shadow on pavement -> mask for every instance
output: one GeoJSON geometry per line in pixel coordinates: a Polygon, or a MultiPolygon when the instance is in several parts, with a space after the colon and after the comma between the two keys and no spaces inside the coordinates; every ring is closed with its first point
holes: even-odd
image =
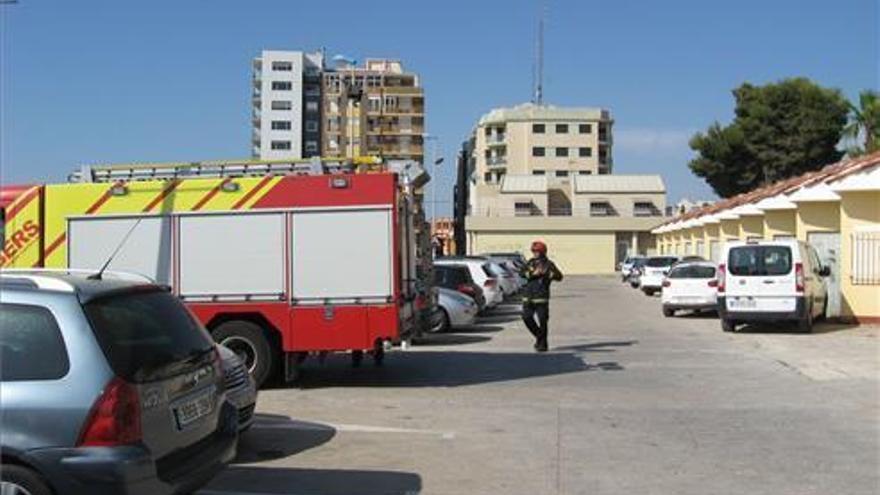
{"type": "Polygon", "coordinates": [[[237,455],[231,464],[245,464],[285,458],[319,446],[329,441],[335,436],[336,430],[329,426],[317,423],[293,420],[286,416],[256,413],[253,426],[240,436],[237,455]]]}
{"type": "Polygon", "coordinates": [[[639,343],[635,340],[631,340],[629,341],[616,341],[600,342],[556,347],[552,350],[562,351],[585,352],[614,352],[616,347],[628,347],[639,343]]]}
{"type": "Polygon", "coordinates": [[[554,352],[539,354],[532,352],[512,353],[484,352],[430,351],[398,352],[387,355],[385,365],[379,368],[368,366],[352,371],[348,359],[328,359],[323,366],[305,367],[298,381],[288,386],[292,388],[312,388],[349,386],[358,387],[453,387],[585,372],[600,369],[624,369],[617,363],[607,363],[588,365],[574,352],[559,352],[554,348],[554,352]]]}
{"type": "Polygon", "coordinates": [[[681,310],[675,313],[675,317],[679,318],[690,319],[718,319],[718,314],[716,310],[706,311],[681,310]]]}
{"type": "MultiPolygon", "coordinates": [[[[736,333],[761,334],[783,334],[785,333],[803,335],[811,335],[809,334],[801,334],[798,330],[797,324],[793,322],[762,322],[758,323],[751,323],[738,327],[736,333]]],[[[814,323],[811,334],[821,334],[839,332],[857,329],[859,325],[848,324],[831,321],[819,321],[814,323]]]]}
{"type": "Polygon", "coordinates": [[[490,333],[494,333],[499,332],[505,329],[505,326],[493,325],[486,325],[476,324],[466,327],[460,327],[454,328],[448,333],[455,334],[469,334],[490,333]]]}
{"type": "Polygon", "coordinates": [[[403,495],[420,492],[422,488],[422,480],[418,474],[406,472],[334,469],[281,468],[261,467],[230,466],[213,480],[206,488],[206,492],[211,495],[246,493],[275,494],[344,495],[403,495]]]}
{"type": "Polygon", "coordinates": [[[475,335],[467,335],[455,333],[435,333],[425,335],[412,342],[420,347],[436,346],[455,345],[470,344],[490,341],[492,337],[475,335]]]}

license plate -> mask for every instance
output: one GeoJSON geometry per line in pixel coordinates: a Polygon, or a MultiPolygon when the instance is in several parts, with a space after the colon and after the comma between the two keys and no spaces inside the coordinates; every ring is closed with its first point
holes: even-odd
{"type": "Polygon", "coordinates": [[[757,305],[757,301],[753,299],[739,298],[735,299],[728,299],[728,307],[732,309],[754,309],[757,305]]]}
{"type": "Polygon", "coordinates": [[[179,429],[183,429],[199,419],[208,415],[213,411],[214,397],[213,391],[208,391],[175,407],[174,412],[177,423],[179,429]]]}

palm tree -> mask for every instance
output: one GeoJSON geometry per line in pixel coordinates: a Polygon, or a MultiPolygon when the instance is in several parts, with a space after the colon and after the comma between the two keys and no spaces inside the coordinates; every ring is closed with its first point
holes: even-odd
{"type": "Polygon", "coordinates": [[[849,150],[851,155],[856,155],[866,153],[871,153],[880,149],[880,93],[873,90],[863,90],[859,96],[859,105],[850,102],[850,115],[849,122],[844,129],[844,135],[853,140],[857,140],[860,136],[864,136],[864,148],[855,147],[849,150]]]}

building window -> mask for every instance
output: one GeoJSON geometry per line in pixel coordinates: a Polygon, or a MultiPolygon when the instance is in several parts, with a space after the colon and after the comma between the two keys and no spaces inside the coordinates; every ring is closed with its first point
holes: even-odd
{"type": "Polygon", "coordinates": [[[555,176],[558,177],[567,177],[569,176],[569,172],[566,170],[559,170],[555,171],[555,176]]]}
{"type": "Polygon", "coordinates": [[[566,124],[556,124],[555,127],[555,132],[558,134],[564,134],[569,132],[569,126],[566,124]]]}
{"type": "Polygon", "coordinates": [[[853,285],[880,285],[880,232],[874,231],[857,231],[852,234],[851,259],[852,259],[851,272],[851,280],[853,285]]]}
{"type": "Polygon", "coordinates": [[[274,150],[290,150],[291,148],[291,142],[289,141],[271,141],[271,149],[274,150]]]}
{"type": "Polygon", "coordinates": [[[305,125],[306,131],[311,132],[316,132],[319,130],[319,126],[318,122],[314,121],[307,121],[305,125]]]}
{"type": "Polygon", "coordinates": [[[274,130],[290,130],[291,128],[291,122],[289,121],[274,121],[274,119],[271,123],[271,129],[274,130]]]}
{"type": "Polygon", "coordinates": [[[530,201],[518,201],[514,203],[515,216],[532,216],[534,209],[534,204],[530,201]]]}
{"type": "Polygon", "coordinates": [[[659,216],[659,209],[650,201],[635,201],[633,211],[634,216],[659,216]]]}
{"type": "Polygon", "coordinates": [[[592,148],[588,147],[580,147],[579,150],[579,156],[582,157],[591,157],[592,155],[592,148]]]}
{"type": "Polygon", "coordinates": [[[566,147],[559,147],[555,148],[555,156],[558,157],[568,157],[569,155],[569,149],[566,147]]]}
{"type": "Polygon", "coordinates": [[[318,150],[318,143],[315,141],[306,141],[305,144],[305,151],[308,152],[317,152],[318,150]]]}
{"type": "Polygon", "coordinates": [[[592,173],[592,171],[590,170],[582,170],[578,172],[578,175],[591,175],[592,173]]]}
{"type": "Polygon", "coordinates": [[[536,134],[541,134],[545,133],[546,129],[546,128],[545,124],[533,124],[532,127],[532,132],[536,134]]]}
{"type": "Polygon", "coordinates": [[[309,112],[317,112],[319,108],[318,103],[318,102],[313,101],[309,101],[307,102],[306,103],[306,111],[309,112]]]}
{"type": "Polygon", "coordinates": [[[532,173],[532,175],[539,176],[543,176],[545,175],[545,171],[543,170],[533,170],[532,173]]]}
{"type": "Polygon", "coordinates": [[[532,156],[535,157],[544,157],[546,152],[544,147],[533,147],[532,150],[532,156]]]}
{"type": "Polygon", "coordinates": [[[292,82],[288,81],[273,81],[271,88],[272,90],[283,91],[287,91],[292,90],[292,82]]]}
{"type": "Polygon", "coordinates": [[[272,101],[271,106],[271,110],[292,110],[292,102],[285,100],[279,100],[277,101],[272,101]]]}
{"type": "Polygon", "coordinates": [[[292,62],[286,61],[272,61],[271,67],[273,71],[292,71],[293,67],[292,62]]]}
{"type": "Polygon", "coordinates": [[[486,172],[484,175],[484,179],[485,183],[490,184],[492,183],[492,173],[490,172],[486,172]]]}
{"type": "Polygon", "coordinates": [[[606,201],[590,201],[590,216],[614,216],[614,210],[610,203],[606,201]]]}
{"type": "Polygon", "coordinates": [[[592,132],[592,128],[591,124],[579,124],[578,129],[580,134],[588,134],[592,132]]]}

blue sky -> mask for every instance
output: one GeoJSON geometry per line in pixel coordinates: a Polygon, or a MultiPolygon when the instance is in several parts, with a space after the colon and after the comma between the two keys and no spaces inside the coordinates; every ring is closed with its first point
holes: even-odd
{"type": "MultiPolygon", "coordinates": [[[[0,5],[2,20],[2,132],[0,138],[3,183],[59,180],[81,163],[240,158],[249,155],[249,60],[262,49],[327,49],[327,54],[344,53],[357,58],[393,56],[421,75],[427,94],[427,124],[447,158],[438,179],[438,211],[448,213],[455,152],[479,116],[492,108],[529,100],[538,1],[377,1],[373,2],[213,1],[55,1],[19,0],[18,5],[0,5]]],[[[762,0],[579,1],[547,0],[545,101],[552,104],[608,107],[615,119],[615,173],[660,173],[665,178],[671,199],[712,196],[709,188],[687,170],[689,136],[716,120],[727,122],[732,116],[731,89],[745,81],[760,83],[804,75],[853,97],[861,89],[878,86],[878,0],[762,0]]]]}

